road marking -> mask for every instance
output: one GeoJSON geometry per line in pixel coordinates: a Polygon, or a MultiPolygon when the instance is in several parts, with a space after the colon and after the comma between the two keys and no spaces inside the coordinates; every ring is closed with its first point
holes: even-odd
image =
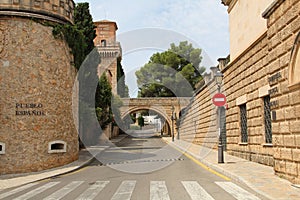
{"type": "Polygon", "coordinates": [[[218,185],[223,189],[234,197],[238,200],[259,200],[261,199],[252,194],[242,188],[231,182],[214,182],[218,185]]]}
{"type": "Polygon", "coordinates": [[[112,198],[112,200],[130,200],[132,194],[135,187],[136,181],[123,181],[121,185],[119,187],[117,191],[112,198]]]}
{"type": "Polygon", "coordinates": [[[192,200],[214,200],[214,198],[207,193],[204,188],[203,188],[199,185],[197,181],[181,181],[181,182],[190,196],[192,200]]]}
{"type": "Polygon", "coordinates": [[[166,186],[165,181],[151,181],[150,184],[150,200],[170,200],[168,193],[168,191],[166,186]]]}
{"type": "Polygon", "coordinates": [[[37,183],[30,183],[32,184],[28,184],[15,189],[5,193],[1,194],[0,195],[0,199],[2,199],[17,193],[25,190],[33,186],[39,184],[37,183]]]}
{"type": "Polygon", "coordinates": [[[93,200],[105,187],[109,182],[110,181],[97,181],[92,185],[77,198],[75,199],[78,200],[93,200]]]}
{"type": "Polygon", "coordinates": [[[20,196],[14,199],[15,200],[26,200],[41,193],[50,188],[58,184],[60,182],[51,182],[49,183],[48,183],[31,191],[20,196]]]}
{"type": "MultiPolygon", "coordinates": [[[[214,170],[207,166],[191,155],[185,152],[184,152],[175,146],[171,144],[172,147],[183,154],[184,155],[191,160],[204,169],[220,177],[221,178],[222,178],[227,181],[231,181],[232,180],[228,177],[214,170]]],[[[166,142],[169,144],[171,143],[166,142]]]]}
{"type": "Polygon", "coordinates": [[[55,192],[49,196],[43,199],[46,200],[58,200],[62,198],[75,189],[85,181],[72,181],[71,183],[65,186],[59,190],[55,192]]]}

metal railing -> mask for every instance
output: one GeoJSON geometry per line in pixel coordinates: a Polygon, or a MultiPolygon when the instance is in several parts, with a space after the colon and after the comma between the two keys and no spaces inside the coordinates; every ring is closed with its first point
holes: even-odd
{"type": "Polygon", "coordinates": [[[244,105],[240,105],[240,118],[241,134],[241,142],[246,143],[248,142],[248,132],[247,128],[248,130],[247,123],[247,111],[246,104],[242,104],[244,105]]]}
{"type": "Polygon", "coordinates": [[[272,143],[272,126],[271,115],[270,100],[270,96],[268,95],[269,96],[265,96],[263,100],[264,100],[264,118],[265,134],[265,142],[268,143],[272,143]]]}

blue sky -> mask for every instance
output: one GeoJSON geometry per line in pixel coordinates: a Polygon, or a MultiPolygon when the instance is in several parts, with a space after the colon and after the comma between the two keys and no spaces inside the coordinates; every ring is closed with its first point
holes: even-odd
{"type": "Polygon", "coordinates": [[[221,57],[226,57],[229,53],[229,32],[227,8],[221,4],[221,0],[75,0],[76,3],[81,2],[90,2],[90,9],[94,22],[105,19],[114,21],[118,24],[117,40],[121,42],[123,53],[122,63],[126,77],[126,82],[129,87],[131,96],[135,96],[137,91],[134,74],[135,71],[146,63],[154,52],[167,50],[171,42],[178,43],[183,40],[187,40],[192,43],[194,47],[200,48],[204,51],[202,52],[203,60],[202,65],[208,68],[217,64],[217,59],[221,57]],[[138,40],[150,40],[147,42],[137,43],[138,40]]]}

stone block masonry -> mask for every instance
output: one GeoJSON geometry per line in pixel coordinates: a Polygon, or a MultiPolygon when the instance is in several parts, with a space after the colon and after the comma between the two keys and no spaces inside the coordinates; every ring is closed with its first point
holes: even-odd
{"type": "MultiPolygon", "coordinates": [[[[272,4],[264,11],[263,16],[257,16],[257,18],[264,18],[267,24],[266,31],[259,36],[248,48],[227,65],[221,69],[224,75],[224,85],[228,101],[228,109],[226,113],[227,130],[228,152],[237,156],[260,163],[272,166],[277,174],[295,183],[300,183],[300,175],[298,150],[300,147],[298,142],[300,131],[299,121],[300,117],[298,110],[300,103],[300,83],[299,66],[300,30],[299,15],[300,0],[274,0],[272,4]],[[240,105],[246,105],[247,131],[247,142],[242,142],[241,113],[240,105]],[[271,121],[266,122],[265,110],[270,110],[271,121]],[[267,109],[264,98],[269,96],[269,109],[267,109]],[[268,123],[271,124],[269,136],[266,130],[268,123]]],[[[235,12],[244,12],[242,9],[235,12]]]]}
{"type": "Polygon", "coordinates": [[[68,46],[63,40],[55,39],[53,36],[51,27],[40,24],[28,18],[0,16],[0,102],[0,174],[32,172],[51,168],[63,165],[72,162],[78,158],[78,134],[75,127],[72,112],[72,90],[76,74],[76,70],[71,64],[73,57],[68,46]]]}

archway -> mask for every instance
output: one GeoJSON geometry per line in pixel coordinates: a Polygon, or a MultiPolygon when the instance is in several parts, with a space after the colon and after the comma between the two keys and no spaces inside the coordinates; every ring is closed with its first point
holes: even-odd
{"type": "MultiPolygon", "coordinates": [[[[147,111],[151,111],[156,113],[164,119],[164,122],[161,127],[161,135],[166,135],[171,136],[171,127],[172,129],[171,124],[172,124],[171,117],[167,116],[165,112],[162,112],[162,110],[158,108],[146,106],[140,107],[140,106],[138,107],[132,107],[129,109],[124,113],[123,113],[121,117],[122,121],[126,121],[126,117],[133,113],[134,113],[147,110],[147,111]]],[[[126,130],[122,130],[125,132],[126,134],[126,130]]]]}

